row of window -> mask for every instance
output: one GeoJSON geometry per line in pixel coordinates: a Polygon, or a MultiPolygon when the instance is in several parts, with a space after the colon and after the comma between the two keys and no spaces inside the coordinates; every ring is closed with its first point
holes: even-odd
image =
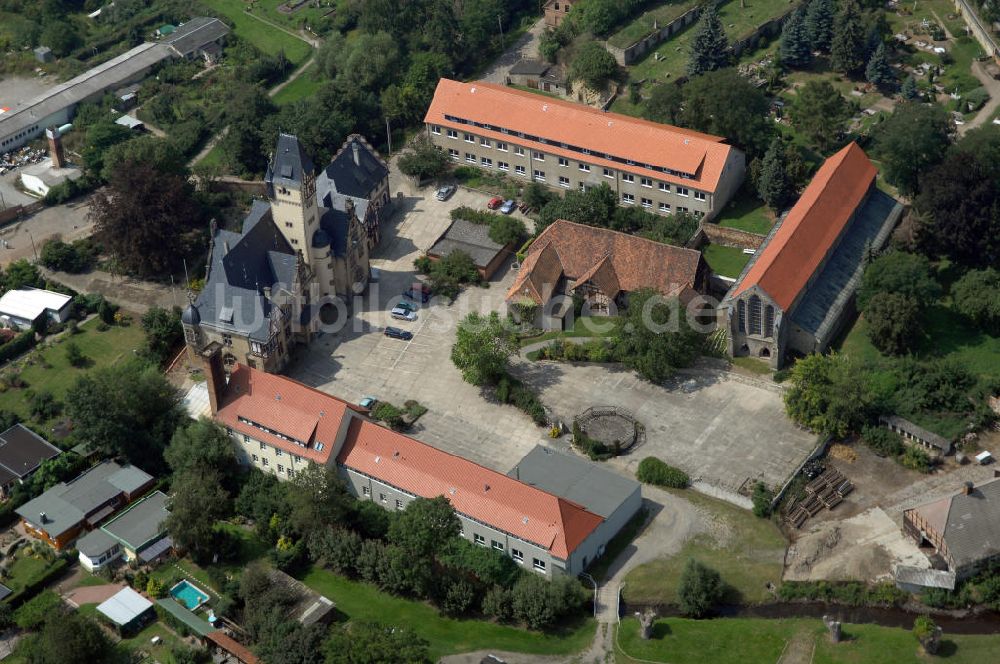
{"type": "MultiPolygon", "coordinates": [[[[464,119],[449,115],[445,115],[447,120],[461,124],[479,127],[504,134],[508,134],[544,144],[551,144],[569,150],[587,155],[591,155],[631,166],[635,166],[649,169],[688,179],[695,179],[693,174],[685,173],[668,168],[643,163],[601,152],[593,152],[589,149],[564,143],[501,127],[464,119]]],[[[453,129],[447,129],[447,135],[451,138],[458,139],[459,133],[453,129]]],[[[431,125],[431,133],[441,135],[441,126],[431,125]]],[[[477,141],[474,136],[466,133],[464,137],[467,142],[473,143],[477,141]]],[[[481,145],[489,146],[489,139],[480,138],[481,145]]],[[[499,143],[505,146],[505,143],[499,143]]]]}
{"type": "MultiPolygon", "coordinates": [[[[524,556],[523,552],[515,548],[511,548],[511,556],[514,561],[520,564],[524,563],[524,556]]],[[[533,558],[533,569],[544,572],[546,569],[546,562],[537,558],[533,558]]],[[[486,540],[484,536],[475,532],[473,538],[476,545],[486,547],[486,540]]],[[[505,550],[504,544],[495,540],[491,540],[491,548],[501,552],[505,550]]]]}
{"type": "Polygon", "coordinates": [[[31,135],[38,130],[38,126],[35,125],[31,127],[22,131],[7,139],[3,140],[0,146],[6,146],[11,144],[27,136],[31,135]]]}
{"type": "MultiPolygon", "coordinates": [[[[279,474],[286,473],[288,478],[294,478],[295,472],[291,467],[287,468],[281,464],[276,464],[277,472],[279,474]]],[[[259,458],[257,454],[252,454],[252,459],[255,464],[259,463],[262,467],[267,468],[270,466],[269,459],[265,457],[259,458]]]]}

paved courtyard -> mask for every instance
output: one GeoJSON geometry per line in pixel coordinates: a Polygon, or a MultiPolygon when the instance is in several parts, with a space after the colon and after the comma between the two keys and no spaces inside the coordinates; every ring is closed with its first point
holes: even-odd
{"type": "MultiPolygon", "coordinates": [[[[469,311],[501,310],[505,292],[514,278],[509,267],[498,272],[487,288],[467,288],[452,305],[434,301],[420,309],[418,320],[411,323],[390,320],[388,306],[417,278],[412,263],[448,227],[448,211],[461,204],[482,208],[488,197],[462,189],[446,203],[433,200],[433,190],[411,194],[397,203],[401,208],[371,263],[381,271],[380,281],[355,306],[344,330],[324,333],[312,346],[301,351],[288,371],[290,376],[352,402],[368,394],[398,404],[414,398],[429,408],[412,433],[416,438],[505,473],[538,442],[567,449],[568,437],[553,441],[516,408],[488,402],[476,387],[466,384],[449,359],[457,322],[469,311]],[[380,333],[385,324],[413,330],[411,342],[387,338],[380,333]]],[[[815,446],[815,437],[796,428],[785,416],[780,393],[712,369],[699,370],[685,388],[653,386],[626,369],[609,366],[520,361],[514,372],[541,391],[543,402],[565,423],[591,405],[614,405],[629,409],[647,426],[647,441],[641,449],[612,463],[622,471],[631,473],[645,455],[656,455],[706,483],[733,492],[746,480],[760,478],[774,486],[784,481],[815,446]]]]}

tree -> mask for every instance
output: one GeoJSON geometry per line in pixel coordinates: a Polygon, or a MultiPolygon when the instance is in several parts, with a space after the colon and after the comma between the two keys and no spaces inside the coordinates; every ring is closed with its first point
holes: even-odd
{"type": "Polygon", "coordinates": [[[616,326],[611,340],[615,355],[626,365],[650,382],[659,383],[667,379],[679,368],[689,366],[699,354],[702,342],[702,336],[690,328],[684,309],[676,298],[667,299],[652,289],[640,289],[630,294],[628,307],[616,326]]]}
{"type": "Polygon", "coordinates": [[[188,231],[200,226],[201,209],[193,197],[192,185],[181,175],[159,172],[150,164],[128,161],[115,168],[108,187],[93,195],[89,217],[95,224],[96,234],[124,271],[140,276],[168,274],[180,267],[181,259],[194,239],[188,231]]]}
{"type": "Polygon", "coordinates": [[[678,599],[681,612],[686,616],[694,618],[704,618],[723,597],[723,585],[719,573],[692,558],[687,561],[680,577],[678,588],[678,599]]]}
{"type": "Polygon", "coordinates": [[[694,77],[704,73],[724,68],[730,63],[730,52],[728,39],[714,5],[710,3],[703,8],[699,21],[692,38],[686,72],[689,77],[694,77]]]}
{"type": "Polygon", "coordinates": [[[170,513],[165,525],[174,542],[181,547],[190,551],[197,561],[209,558],[217,541],[215,523],[230,514],[230,496],[221,485],[221,478],[217,471],[210,469],[190,469],[175,475],[171,485],[170,513]]]}
{"type": "Polygon", "coordinates": [[[650,95],[645,104],[644,117],[655,122],[667,124],[676,124],[680,122],[681,111],[683,104],[683,87],[673,82],[659,83],[651,89],[650,95]]]}
{"type": "Polygon", "coordinates": [[[794,68],[803,68],[809,65],[812,59],[812,52],[810,40],[802,9],[794,11],[792,15],[784,24],[782,28],[780,44],[780,59],[782,64],[794,68]]]}
{"type": "Polygon", "coordinates": [[[271,100],[259,85],[233,85],[226,106],[225,118],[228,122],[228,130],[219,144],[229,166],[236,172],[242,174],[255,174],[263,172],[266,166],[265,128],[265,119],[274,114],[275,108],[271,100]]]}
{"type": "Polygon", "coordinates": [[[508,216],[503,216],[495,219],[490,223],[489,236],[492,241],[504,246],[511,243],[520,243],[528,234],[525,224],[519,218],[508,216]]]}
{"type": "Polygon", "coordinates": [[[56,57],[65,57],[82,44],[82,40],[73,22],[63,19],[58,20],[51,20],[47,22],[39,38],[40,45],[48,46],[56,57]]]}
{"type": "Polygon", "coordinates": [[[804,22],[811,47],[815,50],[826,52],[830,49],[833,36],[834,12],[832,0],[810,0],[804,22]]]}
{"type": "Polygon", "coordinates": [[[941,287],[933,277],[930,263],[925,257],[901,251],[894,251],[874,259],[866,268],[857,295],[858,307],[863,310],[874,295],[881,293],[891,293],[904,295],[912,298],[921,307],[929,305],[941,295],[941,287]]]}
{"type": "Polygon", "coordinates": [[[511,591],[512,610],[514,618],[533,629],[542,629],[549,626],[562,616],[577,609],[583,602],[583,593],[579,583],[575,578],[565,575],[556,575],[549,582],[537,574],[525,574],[516,582],[511,591]]]}
{"type": "Polygon", "coordinates": [[[97,249],[88,237],[69,244],[57,239],[50,239],[43,244],[40,254],[39,263],[52,270],[68,272],[75,274],[88,271],[96,264],[97,249]]]}
{"type": "Polygon", "coordinates": [[[80,376],[67,392],[65,399],[69,416],[73,422],[76,435],[94,449],[107,456],[121,456],[147,471],[155,474],[163,468],[163,450],[183,416],[176,390],[156,368],[132,361],[98,368],[80,376]]]}
{"type": "Polygon", "coordinates": [[[442,495],[431,499],[418,498],[410,502],[391,524],[388,538],[390,542],[405,551],[411,556],[427,560],[431,559],[451,539],[458,535],[461,529],[460,522],[447,498],[442,495]]]}
{"type": "Polygon", "coordinates": [[[286,484],[287,489],[286,498],[289,509],[288,522],[293,531],[304,536],[317,527],[341,525],[346,523],[352,501],[341,479],[334,468],[322,467],[311,463],[296,472],[295,477],[286,484]]]}
{"type": "Polygon", "coordinates": [[[900,92],[904,100],[911,101],[916,100],[919,95],[919,91],[917,87],[915,79],[912,74],[904,79],[900,92]]]}
{"type": "Polygon", "coordinates": [[[154,305],[141,317],[141,325],[145,333],[147,349],[153,360],[158,364],[164,364],[170,357],[172,352],[183,343],[183,329],[181,325],[181,309],[176,306],[169,310],[154,305]]]}
{"type": "Polygon", "coordinates": [[[786,149],[784,143],[780,137],[776,137],[762,160],[757,185],[757,192],[761,199],[775,212],[780,212],[793,194],[792,184],[789,180],[785,163],[786,149]]]}
{"type": "Polygon", "coordinates": [[[590,88],[596,90],[602,89],[608,81],[612,80],[618,74],[618,64],[612,55],[599,43],[595,41],[591,41],[584,44],[577,50],[569,69],[569,79],[583,82],[590,88]]]}
{"type": "Polygon", "coordinates": [[[988,267],[1000,264],[1000,181],[993,178],[992,167],[975,155],[957,151],[948,155],[940,165],[930,170],[921,180],[921,192],[913,204],[916,211],[914,231],[917,245],[921,252],[932,257],[944,256],[968,267],[988,267]]]}
{"type": "Polygon", "coordinates": [[[799,360],[792,369],[790,379],[791,386],[784,396],[786,413],[795,421],[819,433],[829,434],[837,438],[843,438],[853,432],[860,431],[872,415],[876,405],[876,396],[867,372],[853,362],[848,356],[833,353],[829,355],[812,354],[799,360]]]}
{"type": "Polygon", "coordinates": [[[507,374],[509,360],[518,350],[518,345],[513,332],[496,311],[483,315],[473,311],[460,322],[456,332],[456,341],[452,348],[451,355],[452,361],[461,372],[465,381],[478,386],[494,383],[507,374]]]}
{"type": "Polygon", "coordinates": [[[511,619],[513,614],[512,597],[511,591],[501,586],[494,586],[488,590],[483,598],[482,605],[482,610],[485,615],[500,622],[505,622],[511,619]]]}
{"type": "Polygon", "coordinates": [[[115,168],[124,163],[131,162],[148,164],[154,167],[159,173],[170,173],[186,177],[190,175],[184,156],[173,141],[148,135],[138,137],[112,145],[104,154],[101,175],[104,180],[108,181],[112,178],[115,168]]]}
{"type": "Polygon", "coordinates": [[[819,81],[811,80],[799,89],[791,108],[792,122],[805,135],[808,140],[822,152],[826,153],[830,152],[839,145],[846,121],[850,116],[849,106],[841,94],[830,82],[825,80],[819,81]]]}
{"type": "Polygon", "coordinates": [[[130,130],[108,119],[103,119],[88,128],[86,132],[86,143],[83,149],[83,158],[85,167],[89,173],[99,176],[103,173],[106,153],[114,146],[128,140],[131,136],[130,130]]]}
{"type": "Polygon", "coordinates": [[[977,326],[991,335],[1000,336],[1000,271],[993,268],[968,272],[952,286],[951,291],[955,309],[975,322],[977,326]]]}
{"type": "Polygon", "coordinates": [[[888,89],[895,85],[896,78],[888,61],[885,46],[883,42],[879,43],[867,64],[865,72],[866,80],[882,89],[888,89]]]}
{"type": "Polygon", "coordinates": [[[89,360],[83,353],[80,348],[79,345],[72,341],[70,341],[65,346],[65,353],[67,360],[71,366],[79,368],[87,365],[89,360]]]}
{"type": "Polygon", "coordinates": [[[920,339],[920,323],[921,307],[913,297],[899,293],[887,292],[880,292],[872,296],[863,311],[867,325],[869,338],[874,346],[883,353],[890,355],[901,355],[912,351],[920,339]]]}
{"type": "Polygon", "coordinates": [[[74,612],[63,614],[59,612],[58,616],[46,621],[37,635],[26,650],[28,664],[98,664],[111,661],[112,645],[97,623],[74,612]]]}
{"type": "Polygon", "coordinates": [[[752,496],[752,510],[755,516],[762,518],[766,518],[771,515],[772,507],[772,502],[774,498],[774,493],[764,482],[760,481],[755,483],[752,496]]]}
{"type": "Polygon", "coordinates": [[[6,289],[15,290],[27,287],[39,287],[43,285],[43,281],[37,267],[32,263],[25,259],[18,259],[9,265],[3,277],[3,285],[6,289]]]}
{"type": "Polygon", "coordinates": [[[352,622],[344,626],[333,629],[324,646],[325,664],[425,664],[430,662],[428,642],[419,636],[407,626],[391,626],[370,622],[352,622]]]}
{"type": "Polygon", "coordinates": [[[903,194],[912,195],[918,192],[920,177],[944,158],[950,143],[950,124],[946,113],[942,107],[936,104],[902,103],[888,119],[880,124],[874,133],[877,154],[881,157],[887,180],[898,187],[903,194]]]}
{"type": "Polygon", "coordinates": [[[173,473],[180,474],[196,470],[215,470],[219,475],[223,486],[229,489],[235,489],[238,467],[232,440],[225,429],[210,419],[203,417],[198,420],[177,428],[164,452],[164,457],[173,473]]]}
{"type": "Polygon", "coordinates": [[[774,129],[773,124],[768,118],[769,100],[762,90],[754,87],[747,78],[740,76],[734,68],[727,68],[695,77],[683,87],[684,105],[680,117],[680,124],[685,127],[720,136],[726,136],[730,142],[746,152],[751,157],[763,154],[770,144],[774,129]]]}
{"type": "Polygon", "coordinates": [[[866,33],[860,10],[855,0],[846,0],[842,5],[835,19],[831,47],[831,65],[834,70],[849,75],[858,74],[865,66],[867,52],[865,47],[866,33]]]}
{"type": "Polygon", "coordinates": [[[431,142],[424,134],[413,141],[407,150],[399,157],[398,164],[400,169],[405,175],[416,178],[418,181],[439,176],[447,170],[448,164],[448,156],[438,147],[431,142]]]}

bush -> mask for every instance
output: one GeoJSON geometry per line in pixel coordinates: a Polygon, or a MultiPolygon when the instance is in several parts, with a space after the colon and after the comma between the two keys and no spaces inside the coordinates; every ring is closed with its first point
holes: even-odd
{"type": "Polygon", "coordinates": [[[611,449],[601,441],[591,438],[583,431],[578,422],[574,421],[572,429],[572,444],[586,454],[591,460],[598,461],[602,461],[616,456],[621,451],[616,447],[611,449]]]}
{"type": "Polygon", "coordinates": [[[65,347],[65,353],[67,360],[71,366],[79,368],[85,366],[88,362],[88,358],[84,355],[79,346],[79,345],[72,341],[69,341],[65,347]]]}
{"type": "Polygon", "coordinates": [[[505,622],[510,620],[513,614],[512,596],[512,592],[500,586],[495,586],[487,591],[482,602],[482,610],[485,615],[500,622],[505,622]]]}
{"type": "Polygon", "coordinates": [[[931,457],[923,450],[914,446],[908,446],[904,452],[899,458],[901,464],[905,467],[923,473],[927,473],[931,472],[933,464],[931,457]]]}
{"type": "Polygon", "coordinates": [[[0,363],[4,362],[17,357],[32,348],[36,344],[34,330],[28,330],[23,332],[7,343],[0,346],[0,363]]]}
{"type": "Polygon", "coordinates": [[[905,447],[900,436],[887,428],[879,426],[871,426],[867,425],[863,428],[861,436],[864,443],[880,456],[887,457],[896,457],[900,455],[905,451],[905,447]]]}
{"type": "Polygon", "coordinates": [[[388,402],[381,401],[371,410],[370,415],[373,419],[384,422],[391,428],[395,430],[400,430],[406,427],[402,417],[403,411],[392,404],[388,402]]]}
{"type": "Polygon", "coordinates": [[[474,589],[471,584],[463,580],[459,580],[451,584],[448,588],[441,604],[441,609],[446,615],[453,616],[459,616],[467,614],[473,607],[476,599],[476,594],[474,589]]]}
{"type": "Polygon", "coordinates": [[[690,482],[689,476],[681,470],[671,466],[656,457],[648,456],[640,462],[636,474],[637,479],[641,482],[669,488],[686,488],[690,482]]]}
{"type": "Polygon", "coordinates": [[[53,270],[71,273],[80,273],[88,271],[94,267],[97,257],[98,249],[90,239],[82,239],[69,244],[59,240],[49,240],[44,243],[40,252],[39,261],[45,267],[53,270]]]}
{"type": "Polygon", "coordinates": [[[45,591],[27,601],[14,612],[13,617],[18,627],[25,630],[34,630],[39,628],[50,615],[58,615],[63,606],[59,595],[52,591],[45,591]]]}
{"type": "Polygon", "coordinates": [[[694,618],[702,618],[709,614],[715,605],[723,598],[723,585],[718,572],[693,559],[689,559],[680,578],[678,591],[680,610],[684,615],[694,618]]]}
{"type": "Polygon", "coordinates": [[[752,496],[753,507],[752,510],[756,517],[765,518],[770,517],[771,511],[771,506],[774,496],[773,491],[768,488],[763,482],[758,481],[755,485],[752,496]]]}
{"type": "Polygon", "coordinates": [[[145,590],[147,594],[154,598],[163,598],[166,594],[166,586],[164,582],[155,578],[149,578],[145,590]]]}
{"type": "Polygon", "coordinates": [[[906,602],[910,595],[895,587],[892,582],[882,582],[869,586],[862,582],[786,581],[779,587],[778,596],[783,602],[800,601],[836,603],[852,606],[898,606],[906,602]]]}

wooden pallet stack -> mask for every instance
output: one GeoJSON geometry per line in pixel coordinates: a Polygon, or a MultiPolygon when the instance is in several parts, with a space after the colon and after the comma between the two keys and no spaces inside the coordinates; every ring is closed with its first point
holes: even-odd
{"type": "Polygon", "coordinates": [[[800,528],[806,520],[814,515],[824,508],[831,509],[841,502],[853,489],[853,485],[841,472],[831,468],[805,486],[806,495],[800,502],[794,502],[790,505],[785,519],[796,528],[800,528]]]}

